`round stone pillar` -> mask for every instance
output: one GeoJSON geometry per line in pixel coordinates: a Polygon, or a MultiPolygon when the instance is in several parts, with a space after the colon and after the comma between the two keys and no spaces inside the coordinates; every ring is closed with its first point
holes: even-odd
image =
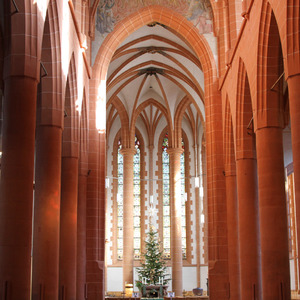
{"type": "Polygon", "coordinates": [[[60,201],[61,179],[61,163],[62,129],[58,127],[49,125],[41,125],[37,127],[36,142],[36,161],[35,184],[34,222],[33,255],[32,278],[32,300],[40,300],[41,296],[45,300],[58,299],[59,254],[59,238],[60,216],[60,201]]]}
{"type": "Polygon", "coordinates": [[[200,191],[199,187],[195,187],[195,199],[196,219],[196,254],[197,274],[197,287],[200,287],[201,285],[201,267],[200,269],[201,263],[201,233],[200,235],[201,229],[201,213],[200,215],[201,209],[200,197],[199,195],[200,191]]]}
{"type": "Polygon", "coordinates": [[[240,298],[240,280],[239,257],[238,229],[238,208],[237,199],[236,174],[228,174],[228,176],[226,171],[225,184],[226,182],[226,190],[227,212],[227,219],[228,241],[228,267],[230,287],[230,299],[239,300],[240,298]]]}
{"type": "Polygon", "coordinates": [[[171,227],[171,254],[172,276],[172,289],[175,293],[175,296],[182,296],[182,240],[181,205],[181,178],[180,161],[180,157],[183,152],[183,148],[169,148],[167,152],[168,152],[170,160],[170,205],[171,227]]]}
{"type": "Polygon", "coordinates": [[[75,299],[85,299],[86,270],[86,206],[87,184],[87,174],[88,173],[84,174],[80,173],[78,181],[78,191],[77,224],[77,276],[76,278],[77,282],[77,286],[76,290],[77,298],[75,299]]]}
{"type": "MultiPolygon", "coordinates": [[[[291,132],[292,141],[293,161],[295,189],[296,216],[297,221],[296,223],[297,229],[295,230],[299,233],[300,231],[300,129],[299,131],[300,125],[300,105],[299,101],[300,97],[300,74],[288,77],[287,82],[288,82],[289,102],[290,110],[291,132]]],[[[297,244],[300,245],[300,234],[297,235],[297,244]]],[[[300,246],[298,246],[298,257],[300,257],[300,246]]],[[[300,271],[300,261],[298,258],[298,268],[300,271]]]]}
{"type": "Polygon", "coordinates": [[[78,157],[62,157],[62,175],[61,180],[62,184],[61,191],[61,205],[60,228],[60,257],[59,280],[60,291],[61,299],[76,300],[76,273],[77,251],[77,216],[78,182],[78,157]]]}
{"type": "Polygon", "coordinates": [[[256,159],[247,158],[249,159],[240,159],[236,160],[237,178],[238,208],[239,212],[239,240],[240,274],[240,286],[241,300],[258,299],[260,287],[259,286],[260,281],[259,278],[259,229],[258,206],[257,172],[256,159]]]}
{"type": "Polygon", "coordinates": [[[33,182],[36,112],[37,80],[33,78],[18,76],[14,77],[12,76],[6,78],[4,82],[3,125],[2,138],[2,151],[0,199],[0,291],[1,298],[5,296],[10,300],[26,300],[30,298],[30,288],[32,229],[33,182]]]}
{"type": "Polygon", "coordinates": [[[134,205],[133,198],[133,158],[136,151],[134,148],[127,148],[120,151],[123,156],[123,288],[125,288],[125,284],[133,284],[133,274],[134,252],[134,246],[133,242],[134,238],[133,221],[133,209],[134,205]]]}
{"type": "Polygon", "coordinates": [[[265,300],[284,299],[290,299],[290,283],[289,260],[288,237],[285,186],[282,137],[282,129],[277,127],[256,129],[257,158],[259,202],[260,239],[261,249],[261,276],[262,286],[261,299],[265,300]]]}

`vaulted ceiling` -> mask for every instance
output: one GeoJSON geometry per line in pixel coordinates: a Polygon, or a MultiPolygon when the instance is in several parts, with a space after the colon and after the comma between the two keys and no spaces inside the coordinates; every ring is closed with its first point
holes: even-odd
{"type": "Polygon", "coordinates": [[[204,122],[204,76],[199,60],[185,39],[171,29],[159,23],[153,23],[138,29],[123,42],[114,54],[110,64],[107,76],[107,117],[108,131],[118,116],[125,113],[128,117],[130,126],[134,126],[135,122],[140,118],[147,128],[156,126],[160,120],[165,120],[172,129],[180,108],[184,106],[184,120],[188,122],[193,132],[204,122]]]}

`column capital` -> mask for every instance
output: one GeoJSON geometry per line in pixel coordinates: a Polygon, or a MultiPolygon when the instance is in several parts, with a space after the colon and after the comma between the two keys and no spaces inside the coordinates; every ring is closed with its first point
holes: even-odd
{"type": "Polygon", "coordinates": [[[124,156],[127,155],[132,155],[136,154],[136,149],[134,148],[123,148],[120,150],[120,154],[124,156]]]}
{"type": "Polygon", "coordinates": [[[283,130],[283,127],[279,125],[268,126],[267,124],[262,124],[261,126],[257,126],[255,130],[255,133],[256,135],[259,130],[267,130],[272,129],[276,128],[274,129],[279,129],[283,130]]]}
{"type": "Polygon", "coordinates": [[[179,154],[181,155],[184,151],[184,149],[180,148],[168,148],[167,151],[168,154],[171,155],[179,154]]]}
{"type": "Polygon", "coordinates": [[[225,169],[224,173],[223,173],[225,177],[236,176],[236,171],[229,167],[230,168],[225,168],[225,169]]]}
{"type": "Polygon", "coordinates": [[[236,162],[239,161],[248,160],[252,160],[256,161],[257,160],[256,156],[251,156],[253,157],[249,156],[241,156],[236,158],[236,162]]]}

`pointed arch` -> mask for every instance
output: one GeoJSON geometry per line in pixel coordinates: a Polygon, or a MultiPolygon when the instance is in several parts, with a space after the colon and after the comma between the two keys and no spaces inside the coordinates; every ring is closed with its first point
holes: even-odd
{"type": "Polygon", "coordinates": [[[115,51],[119,45],[123,40],[137,29],[151,22],[159,22],[177,31],[180,35],[186,39],[196,53],[203,67],[204,73],[208,72],[213,78],[216,74],[216,67],[212,53],[204,37],[200,35],[191,23],[182,16],[168,8],[157,5],[152,5],[146,7],[124,19],[122,22],[118,23],[113,32],[104,41],[97,55],[93,69],[94,69],[94,73],[98,80],[105,80],[108,66],[115,51]],[[134,19],[135,24],[131,23],[134,19]]]}
{"type": "Polygon", "coordinates": [[[174,30],[192,47],[199,59],[203,68],[205,75],[204,79],[205,83],[205,97],[208,98],[212,96],[212,83],[216,81],[217,71],[215,61],[209,45],[203,36],[199,34],[193,25],[182,16],[167,8],[157,5],[152,5],[144,8],[124,19],[122,22],[118,23],[113,32],[106,37],[99,50],[93,67],[94,87],[94,101],[98,102],[99,112],[95,111],[96,114],[100,115],[100,110],[104,109],[106,101],[106,77],[109,64],[115,51],[123,40],[137,29],[152,22],[160,22],[174,30]]]}
{"type": "MultiPolygon", "coordinates": [[[[80,111],[81,111],[80,120],[80,155],[82,156],[86,156],[88,151],[88,113],[87,98],[85,89],[84,87],[83,94],[83,98],[80,111]]],[[[85,166],[86,171],[87,170],[87,166],[85,166]]]]}
{"type": "Polygon", "coordinates": [[[64,111],[64,120],[63,143],[63,151],[62,156],[79,157],[79,143],[80,133],[79,128],[80,122],[79,113],[76,108],[77,94],[77,82],[76,67],[75,62],[74,53],[73,53],[70,61],[65,92],[64,111]]]}
{"type": "MultiPolygon", "coordinates": [[[[191,104],[194,104],[194,101],[192,100],[187,96],[181,100],[176,110],[174,120],[174,124],[175,132],[174,137],[175,135],[174,147],[176,147],[180,145],[181,141],[181,130],[182,120],[187,109],[191,104]]],[[[194,105],[197,112],[197,114],[200,118],[201,123],[204,128],[205,126],[205,121],[201,111],[198,106],[199,105],[194,105]]]]}
{"type": "MultiPolygon", "coordinates": [[[[169,120],[167,109],[160,103],[157,100],[153,99],[147,99],[149,100],[145,101],[137,107],[132,118],[131,126],[130,131],[130,138],[131,144],[134,140],[135,128],[135,126],[137,119],[143,110],[148,106],[152,104],[153,105],[162,112],[165,117],[167,122],[169,125],[170,127],[171,122],[170,118],[169,120]]],[[[170,136],[169,138],[172,140],[170,136]]]]}
{"type": "Polygon", "coordinates": [[[50,123],[56,126],[62,127],[63,117],[63,101],[62,97],[63,93],[61,82],[61,61],[60,54],[59,31],[57,30],[58,22],[56,2],[51,0],[48,7],[43,28],[43,35],[41,38],[40,57],[41,66],[39,70],[40,78],[40,87],[41,91],[40,104],[38,100],[38,108],[39,112],[38,117],[41,124],[48,124],[50,123]]]}
{"type": "Polygon", "coordinates": [[[274,94],[273,90],[274,84],[283,71],[283,65],[281,41],[277,24],[271,5],[266,0],[263,3],[260,25],[258,45],[257,67],[258,65],[257,74],[257,97],[254,109],[254,121],[255,129],[267,126],[272,126],[283,127],[283,102],[280,96],[281,93],[274,94]],[[277,58],[281,56],[281,60],[277,58]],[[270,99],[274,99],[274,101],[270,101],[270,99]]]}
{"type": "Polygon", "coordinates": [[[226,176],[229,175],[234,175],[236,174],[235,165],[235,147],[233,127],[232,118],[228,96],[226,94],[225,105],[225,111],[223,123],[224,131],[223,145],[224,151],[224,167],[226,176]]]}
{"type": "MultiPolygon", "coordinates": [[[[128,134],[129,130],[129,119],[128,114],[121,100],[117,97],[115,97],[115,99],[113,103],[113,107],[117,110],[117,113],[120,119],[121,124],[122,142],[122,146],[125,148],[127,148],[131,146],[130,142],[130,138],[128,134]]],[[[112,125],[108,124],[108,128],[109,127],[112,125]]],[[[114,121],[114,119],[111,120],[114,121]]],[[[132,146],[134,145],[133,143],[132,146]]]]}
{"type": "MultiPolygon", "coordinates": [[[[94,38],[95,30],[95,25],[94,27],[95,22],[96,12],[97,12],[97,8],[100,2],[100,0],[95,0],[91,8],[90,19],[90,34],[92,38],[94,38]]],[[[219,25],[217,21],[218,19],[218,9],[216,1],[208,0],[212,8],[212,18],[214,25],[213,27],[215,32],[218,32],[217,25],[219,25]]]]}
{"type": "Polygon", "coordinates": [[[252,99],[251,97],[248,77],[245,65],[242,59],[239,59],[238,76],[237,90],[236,101],[236,159],[243,158],[256,158],[255,141],[253,119],[252,99]]]}

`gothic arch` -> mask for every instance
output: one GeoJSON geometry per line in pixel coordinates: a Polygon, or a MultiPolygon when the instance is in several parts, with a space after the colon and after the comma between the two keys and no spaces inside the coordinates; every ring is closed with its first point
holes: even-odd
{"type": "Polygon", "coordinates": [[[148,99],[148,100],[143,102],[142,104],[138,106],[133,115],[130,130],[130,140],[132,144],[134,142],[135,126],[137,119],[140,115],[143,110],[148,106],[152,104],[153,105],[159,109],[165,117],[169,127],[172,123],[169,117],[169,115],[165,107],[158,102],[157,100],[153,99],[148,99]]]}
{"type": "MultiPolygon", "coordinates": [[[[120,119],[121,124],[122,144],[124,148],[127,148],[131,146],[134,147],[134,144],[131,145],[130,142],[130,135],[128,134],[129,130],[129,118],[126,109],[123,104],[118,97],[115,97],[115,98],[112,104],[113,106],[117,111],[117,113],[120,119]]],[[[112,122],[116,119],[114,117],[113,119],[109,119],[110,122],[112,122]]],[[[110,128],[112,124],[109,123],[108,126],[110,128]]],[[[113,114],[113,110],[112,108],[112,112],[113,114]]]]}
{"type": "MultiPolygon", "coordinates": [[[[95,33],[94,31],[95,29],[93,25],[95,22],[95,20],[98,4],[99,6],[100,0],[95,0],[91,8],[90,19],[90,29],[91,35],[93,38],[95,33]]],[[[217,20],[218,20],[218,12],[219,12],[216,1],[209,0],[210,3],[212,8],[212,17],[214,25],[214,31],[216,32],[219,30],[217,29],[219,24],[217,20]]]]}
{"type": "Polygon", "coordinates": [[[283,57],[280,37],[277,23],[271,5],[267,2],[263,2],[259,34],[257,62],[258,69],[257,70],[257,96],[254,107],[254,123],[255,129],[265,126],[283,126],[283,110],[282,106],[283,104],[279,96],[278,96],[276,101],[270,101],[270,98],[274,98],[273,85],[279,77],[281,72],[283,71],[283,62],[278,61],[278,57],[283,57]]]}
{"type": "Polygon", "coordinates": [[[224,130],[224,136],[223,140],[224,148],[224,164],[225,174],[228,175],[235,175],[235,142],[233,127],[232,117],[228,96],[226,96],[225,103],[225,111],[223,124],[224,130]]]}
{"type": "Polygon", "coordinates": [[[52,123],[60,127],[62,126],[63,118],[63,108],[64,102],[62,96],[64,90],[61,83],[61,59],[59,39],[59,31],[57,31],[58,22],[56,2],[52,1],[49,1],[49,5],[47,10],[43,28],[44,30],[43,35],[41,39],[40,58],[41,65],[39,67],[40,85],[42,94],[40,108],[40,120],[41,124],[47,123],[51,120],[52,123]]]}
{"type": "Polygon", "coordinates": [[[112,58],[113,54],[121,42],[128,36],[138,28],[148,24],[148,23],[157,21],[177,31],[180,35],[186,39],[188,43],[192,46],[198,57],[203,67],[203,72],[206,74],[205,79],[205,87],[206,97],[211,96],[209,83],[213,81],[217,75],[215,62],[211,51],[204,37],[199,34],[190,22],[188,22],[185,18],[169,9],[156,5],[146,7],[135,13],[129,16],[116,26],[114,30],[104,41],[97,55],[93,69],[93,74],[95,79],[95,89],[99,86],[103,86],[103,88],[101,88],[102,94],[98,94],[98,101],[105,101],[104,86],[106,80],[107,69],[112,58]],[[133,25],[132,20],[136,20],[133,25]]]}
{"type": "Polygon", "coordinates": [[[236,124],[235,128],[236,132],[236,159],[243,158],[254,158],[256,157],[254,128],[253,123],[253,119],[252,98],[250,92],[249,82],[246,68],[244,63],[241,58],[239,59],[238,74],[237,90],[236,101],[236,124]]]}
{"type": "Polygon", "coordinates": [[[86,156],[88,151],[88,108],[86,92],[85,87],[83,90],[82,101],[80,111],[80,155],[82,155],[86,156]]]}
{"type": "Polygon", "coordinates": [[[70,62],[65,92],[64,111],[64,119],[63,142],[63,151],[62,155],[65,156],[78,157],[79,153],[79,136],[80,138],[79,130],[79,126],[80,122],[78,109],[76,111],[77,89],[77,81],[75,61],[74,55],[73,53],[70,62]]]}
{"type": "MultiPolygon", "coordinates": [[[[181,100],[176,110],[175,115],[174,121],[175,135],[174,134],[175,138],[174,144],[177,145],[175,146],[180,145],[181,141],[181,130],[180,130],[182,122],[183,117],[187,110],[189,111],[189,108],[191,104],[193,104],[196,110],[201,122],[202,125],[205,129],[205,121],[203,116],[198,106],[198,105],[195,104],[194,100],[191,100],[187,95],[185,98],[181,100]]],[[[196,129],[192,127],[192,132],[196,129]]],[[[191,121],[195,124],[194,120],[191,121]]]]}

